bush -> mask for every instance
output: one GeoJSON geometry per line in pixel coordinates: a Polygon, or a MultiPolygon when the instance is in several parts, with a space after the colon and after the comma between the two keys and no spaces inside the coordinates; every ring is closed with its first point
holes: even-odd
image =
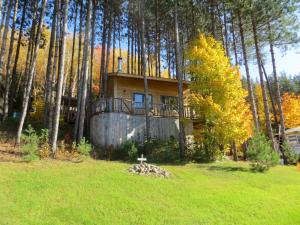
{"type": "Polygon", "coordinates": [[[220,147],[219,143],[218,142],[214,136],[209,133],[204,132],[206,133],[203,134],[203,138],[200,143],[196,143],[193,157],[191,158],[197,162],[205,162],[203,163],[212,162],[220,159],[223,157],[224,153],[220,147]]]}
{"type": "Polygon", "coordinates": [[[253,171],[263,172],[267,170],[272,166],[278,165],[279,161],[279,156],[273,149],[271,143],[264,134],[257,131],[256,131],[254,136],[253,137],[249,142],[247,154],[249,159],[251,162],[250,166],[251,166],[253,171]]]}
{"type": "Polygon", "coordinates": [[[119,160],[132,161],[136,161],[137,158],[139,153],[138,152],[138,147],[137,149],[138,144],[135,142],[131,140],[129,140],[124,143],[123,143],[121,147],[114,149],[110,148],[109,150],[108,148],[108,158],[114,160],[119,160]]]}
{"type": "Polygon", "coordinates": [[[52,153],[51,151],[51,147],[49,143],[49,130],[47,129],[43,129],[42,128],[41,133],[39,136],[39,147],[40,145],[39,151],[39,155],[41,158],[45,158],[50,157],[52,153]]]}
{"type": "Polygon", "coordinates": [[[77,146],[77,148],[76,148],[79,154],[85,157],[88,157],[90,154],[92,150],[92,147],[90,143],[84,138],[82,138],[77,146]]]}
{"type": "Polygon", "coordinates": [[[177,163],[180,161],[179,146],[178,142],[174,141],[175,140],[171,140],[167,142],[158,142],[158,141],[146,143],[143,148],[143,152],[146,157],[150,162],[163,163],[177,163]]]}
{"type": "Polygon", "coordinates": [[[298,161],[299,157],[298,155],[290,145],[287,141],[284,141],[283,146],[282,144],[282,148],[286,161],[286,163],[292,165],[290,164],[294,164],[298,161]]]}
{"type": "Polygon", "coordinates": [[[38,155],[39,145],[39,137],[31,125],[28,125],[28,127],[25,131],[23,135],[21,137],[22,142],[24,143],[21,148],[22,152],[25,154],[22,158],[26,161],[31,161],[39,159],[38,155]]]}
{"type": "Polygon", "coordinates": [[[123,145],[123,149],[124,149],[126,153],[127,151],[128,158],[130,161],[134,161],[136,160],[138,156],[138,152],[137,145],[136,143],[132,141],[129,141],[127,142],[123,145]]]}

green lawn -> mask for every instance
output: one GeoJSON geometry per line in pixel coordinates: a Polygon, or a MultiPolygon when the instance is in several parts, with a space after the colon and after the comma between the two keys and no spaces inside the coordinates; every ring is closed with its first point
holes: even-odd
{"type": "Polygon", "coordinates": [[[89,160],[83,163],[75,163],[52,161],[42,161],[31,163],[0,163],[0,225],[10,224],[14,225],[21,224],[47,224],[51,225],[74,224],[163,224],[252,224],[272,225],[283,224],[300,224],[300,174],[295,167],[276,167],[264,174],[250,172],[247,165],[242,163],[220,163],[200,165],[194,164],[183,166],[162,166],[173,174],[172,179],[145,177],[127,173],[127,169],[130,165],[121,163],[89,160]]]}

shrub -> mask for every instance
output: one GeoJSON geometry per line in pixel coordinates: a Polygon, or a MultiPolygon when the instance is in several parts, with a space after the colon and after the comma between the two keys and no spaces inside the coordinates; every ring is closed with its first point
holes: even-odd
{"type": "Polygon", "coordinates": [[[290,145],[287,141],[284,141],[283,146],[282,144],[282,148],[286,161],[287,164],[294,164],[298,161],[299,157],[298,155],[290,145]]]}
{"type": "Polygon", "coordinates": [[[201,139],[201,142],[197,143],[196,143],[194,152],[195,152],[192,158],[194,160],[197,162],[203,162],[207,163],[208,162],[212,162],[221,159],[223,156],[223,152],[220,147],[216,138],[208,133],[204,133],[203,135],[203,139],[201,139]]]}
{"type": "Polygon", "coordinates": [[[76,148],[80,155],[84,156],[85,157],[89,156],[91,152],[92,148],[91,144],[84,138],[82,138],[77,146],[77,148],[76,148]]]}
{"type": "Polygon", "coordinates": [[[39,157],[38,158],[39,141],[39,137],[31,125],[28,125],[28,127],[25,131],[23,135],[21,137],[22,142],[24,143],[21,148],[22,152],[26,155],[22,156],[25,161],[30,161],[37,160],[39,157]]]}
{"type": "Polygon", "coordinates": [[[148,161],[152,162],[161,163],[176,163],[180,161],[179,148],[178,142],[174,141],[175,140],[171,140],[167,142],[159,142],[157,141],[146,143],[144,147],[143,148],[143,152],[146,156],[148,160],[148,161]]]}
{"type": "Polygon", "coordinates": [[[267,170],[272,166],[274,166],[279,163],[279,156],[273,149],[271,143],[264,134],[257,131],[256,131],[254,136],[253,137],[249,142],[247,154],[248,154],[248,157],[251,162],[250,166],[251,166],[253,171],[263,172],[267,170]]]}
{"type": "Polygon", "coordinates": [[[112,147],[108,149],[108,154],[110,159],[117,160],[123,160],[132,161],[136,161],[136,160],[138,156],[138,147],[137,149],[138,144],[135,142],[131,140],[129,140],[124,143],[123,143],[121,147],[114,149],[112,147]]]}
{"type": "Polygon", "coordinates": [[[51,153],[52,155],[51,148],[51,147],[49,143],[49,130],[47,129],[43,129],[42,128],[41,133],[39,137],[39,144],[40,146],[39,151],[39,155],[41,158],[45,158],[50,157],[51,153]]]}
{"type": "Polygon", "coordinates": [[[123,147],[123,148],[127,153],[129,160],[132,161],[136,160],[138,156],[138,150],[136,146],[138,145],[136,143],[132,141],[129,141],[125,143],[123,147]]]}

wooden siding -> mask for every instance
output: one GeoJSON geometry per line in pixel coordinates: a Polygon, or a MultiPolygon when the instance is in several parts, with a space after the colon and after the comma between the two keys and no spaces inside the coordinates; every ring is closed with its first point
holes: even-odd
{"type": "MultiPolygon", "coordinates": [[[[108,83],[108,91],[107,95],[108,97],[129,99],[133,100],[133,93],[144,93],[144,84],[143,77],[139,76],[122,74],[117,75],[113,74],[109,76],[108,83]]],[[[160,78],[148,77],[149,94],[153,96],[153,104],[161,104],[161,96],[171,96],[178,97],[178,84],[177,80],[172,79],[160,78]]],[[[187,104],[187,97],[189,93],[188,86],[189,82],[185,81],[183,86],[185,99],[185,103],[187,104]]]]}

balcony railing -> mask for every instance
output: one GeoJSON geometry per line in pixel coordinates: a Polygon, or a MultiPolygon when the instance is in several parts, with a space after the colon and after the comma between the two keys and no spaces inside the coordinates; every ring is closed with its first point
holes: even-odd
{"type": "MultiPolygon", "coordinates": [[[[145,115],[146,112],[145,107],[141,107],[141,105],[134,102],[128,99],[120,98],[109,98],[103,99],[97,101],[93,103],[92,111],[92,115],[104,113],[116,112],[129,114],[130,115],[145,115]]],[[[150,104],[149,107],[149,116],[158,117],[165,117],[178,118],[179,114],[178,105],[154,104],[150,104]]],[[[184,118],[195,119],[195,112],[188,106],[184,106],[184,118]]]]}

